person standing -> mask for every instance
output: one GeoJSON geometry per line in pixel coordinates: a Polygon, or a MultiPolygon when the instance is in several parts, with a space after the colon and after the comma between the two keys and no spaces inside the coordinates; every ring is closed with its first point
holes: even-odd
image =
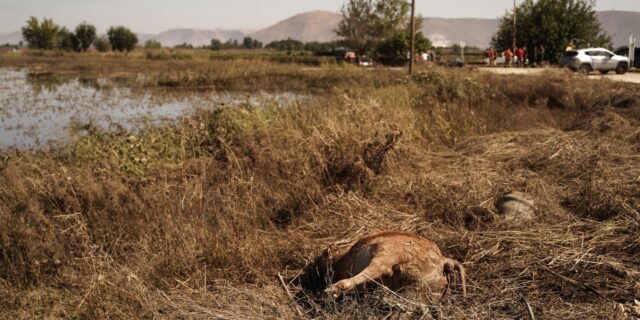
{"type": "Polygon", "coordinates": [[[575,45],[574,45],[573,41],[570,41],[568,45],[565,50],[566,51],[571,51],[575,49],[575,45]]]}
{"type": "Polygon", "coordinates": [[[526,54],[525,50],[523,47],[519,47],[516,52],[517,59],[517,63],[519,67],[524,67],[524,61],[526,54]]]}
{"type": "Polygon", "coordinates": [[[540,43],[538,47],[538,64],[542,66],[544,64],[545,60],[545,55],[546,51],[543,43],[540,43]]]}
{"type": "Polygon", "coordinates": [[[511,48],[506,48],[508,49],[503,52],[503,56],[505,57],[505,67],[507,67],[511,66],[513,57],[513,52],[509,49],[511,48]]]}
{"type": "Polygon", "coordinates": [[[495,50],[492,46],[488,51],[489,65],[491,66],[495,66],[496,56],[497,55],[495,50]]]}

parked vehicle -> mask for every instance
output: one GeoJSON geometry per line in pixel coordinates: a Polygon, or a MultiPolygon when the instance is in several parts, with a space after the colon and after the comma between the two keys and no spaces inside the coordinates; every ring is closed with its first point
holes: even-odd
{"type": "Polygon", "coordinates": [[[607,49],[601,48],[587,48],[589,49],[584,49],[565,51],[560,60],[560,66],[565,67],[588,74],[593,71],[598,71],[604,74],[614,70],[617,74],[623,74],[627,72],[629,68],[629,59],[623,56],[617,55],[607,49]]]}
{"type": "Polygon", "coordinates": [[[373,60],[370,58],[366,56],[362,56],[358,58],[358,65],[364,67],[369,67],[373,66],[373,60]]]}
{"type": "MultiPolygon", "coordinates": [[[[635,59],[633,63],[633,67],[640,69],[640,48],[635,48],[635,59]]],[[[614,52],[618,55],[628,57],[629,55],[629,50],[628,46],[624,46],[622,47],[621,47],[617,50],[614,52]]]]}

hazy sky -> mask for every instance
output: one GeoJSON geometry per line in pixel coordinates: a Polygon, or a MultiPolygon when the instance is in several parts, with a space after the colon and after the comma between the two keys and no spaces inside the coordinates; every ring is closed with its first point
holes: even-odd
{"type": "MultiPolygon", "coordinates": [[[[71,28],[85,20],[97,26],[99,32],[103,32],[111,25],[126,25],[137,32],[156,33],[173,28],[191,28],[212,29],[216,28],[235,29],[259,29],[270,25],[298,13],[314,10],[325,10],[338,12],[345,0],[166,0],[0,0],[0,32],[18,31],[29,16],[48,17],[60,24],[71,28]]],[[[442,17],[469,17],[494,18],[503,14],[512,4],[512,0],[446,0],[417,0],[417,11],[425,16],[442,17]]],[[[640,11],[640,0],[597,0],[597,10],[619,10],[640,11]]]]}

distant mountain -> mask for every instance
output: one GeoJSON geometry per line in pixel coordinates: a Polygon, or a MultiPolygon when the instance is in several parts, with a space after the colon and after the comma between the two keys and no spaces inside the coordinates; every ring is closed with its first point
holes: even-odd
{"type": "MultiPolygon", "coordinates": [[[[265,43],[290,38],[304,42],[315,41],[327,41],[336,40],[335,32],[342,15],[327,11],[314,11],[296,15],[267,28],[248,35],[265,43]]],[[[435,18],[425,18],[422,31],[428,37],[438,46],[449,46],[460,41],[464,41],[470,46],[487,47],[492,35],[497,29],[498,23],[497,19],[457,19],[435,18]]]]}
{"type": "Polygon", "coordinates": [[[21,40],[22,42],[22,33],[19,31],[16,32],[0,34],[0,45],[1,45],[8,44],[6,43],[17,45],[21,40]]]}
{"type": "Polygon", "coordinates": [[[605,30],[609,32],[613,39],[614,45],[616,48],[621,46],[628,45],[630,35],[635,34],[637,41],[637,45],[640,46],[640,12],[620,11],[602,11],[598,13],[599,19],[605,30]]]}
{"type": "MultiPolygon", "coordinates": [[[[451,18],[444,18],[426,17],[421,31],[437,46],[448,46],[463,41],[469,46],[484,48],[488,46],[492,37],[497,30],[499,23],[499,19],[451,18]]],[[[274,40],[290,38],[306,42],[311,41],[328,41],[337,39],[334,31],[342,17],[338,14],[326,11],[313,11],[294,16],[265,29],[255,32],[249,35],[267,43],[274,40]]],[[[640,12],[614,11],[603,11],[598,13],[599,18],[603,26],[613,37],[615,47],[628,44],[629,35],[634,32],[640,40],[640,12]]]]}
{"type": "Polygon", "coordinates": [[[250,34],[249,36],[257,39],[266,44],[273,41],[290,38],[304,42],[317,41],[324,42],[336,40],[335,29],[341,19],[341,15],[328,11],[314,11],[296,15],[267,28],[250,34]]]}
{"type": "Polygon", "coordinates": [[[494,33],[496,32],[499,23],[497,19],[454,18],[442,18],[428,17],[424,19],[422,31],[424,35],[432,41],[435,46],[446,47],[464,41],[467,46],[474,47],[484,48],[488,46],[494,33]]]}
{"type": "Polygon", "coordinates": [[[141,44],[150,39],[154,39],[160,41],[163,46],[168,47],[172,47],[180,44],[187,43],[197,47],[210,44],[212,39],[217,39],[224,42],[230,39],[236,39],[240,40],[246,35],[242,31],[218,29],[214,30],[181,29],[180,29],[171,29],[156,35],[148,34],[138,34],[139,38],[141,44]]]}
{"type": "MultiPolygon", "coordinates": [[[[246,34],[266,44],[272,41],[290,38],[304,42],[317,41],[322,42],[336,40],[335,30],[341,18],[339,14],[327,11],[314,11],[296,15],[259,31],[249,33],[244,31],[219,29],[211,30],[183,29],[171,29],[156,35],[150,34],[138,34],[141,44],[150,39],[155,39],[161,42],[164,47],[171,47],[184,43],[188,43],[197,46],[207,45],[214,38],[224,41],[231,39],[241,40],[246,34]]],[[[483,48],[488,46],[492,36],[496,31],[499,23],[497,19],[451,18],[426,17],[421,31],[437,46],[447,46],[464,41],[467,45],[483,48]]],[[[615,47],[628,44],[629,35],[633,33],[640,39],[640,12],[618,11],[600,11],[598,16],[604,28],[612,35],[615,47]]],[[[0,45],[7,43],[16,44],[21,41],[21,31],[8,34],[0,34],[0,45]]]]}

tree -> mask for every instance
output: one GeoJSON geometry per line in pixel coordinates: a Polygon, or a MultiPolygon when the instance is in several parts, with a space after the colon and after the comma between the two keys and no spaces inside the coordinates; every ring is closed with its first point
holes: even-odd
{"type": "Polygon", "coordinates": [[[56,48],[59,42],[59,34],[62,29],[50,19],[44,18],[41,23],[36,17],[30,17],[26,24],[22,29],[22,35],[24,40],[28,42],[28,47],[36,49],[52,49],[56,48]]]}
{"type": "Polygon", "coordinates": [[[122,26],[116,27],[110,27],[107,33],[108,38],[113,50],[122,52],[127,51],[132,51],[138,43],[138,39],[135,33],[134,33],[129,29],[122,26]]]}
{"type": "Polygon", "coordinates": [[[65,28],[62,28],[58,33],[58,42],[56,46],[58,48],[65,51],[80,51],[80,46],[79,41],[75,35],[75,34],[69,31],[65,28]]]}
{"type": "Polygon", "coordinates": [[[263,44],[257,40],[250,37],[245,37],[243,40],[242,44],[242,48],[247,49],[259,49],[263,47],[263,44]]]}
{"type": "MultiPolygon", "coordinates": [[[[409,30],[401,30],[387,37],[377,46],[375,51],[377,58],[386,64],[402,64],[409,60],[408,58],[410,51],[410,42],[411,34],[409,30]]],[[[416,52],[424,52],[433,49],[431,41],[425,37],[421,32],[417,32],[415,36],[415,48],[416,52]]]]}
{"type": "Polygon", "coordinates": [[[220,40],[216,39],[212,39],[211,41],[210,48],[211,50],[218,51],[224,49],[224,45],[220,40]]]}
{"type": "Polygon", "coordinates": [[[162,45],[160,41],[153,39],[149,39],[151,40],[146,41],[144,46],[146,50],[147,49],[161,49],[162,47],[162,45]]]}
{"type": "Polygon", "coordinates": [[[96,38],[93,43],[94,46],[98,52],[108,52],[112,50],[110,42],[106,38],[102,37],[98,37],[100,38],[96,38]]]}
{"type": "Polygon", "coordinates": [[[86,52],[90,47],[96,38],[96,27],[85,22],[83,22],[76,27],[75,32],[75,37],[77,41],[80,50],[86,52]]]}
{"type": "Polygon", "coordinates": [[[250,37],[245,37],[243,40],[243,45],[242,43],[243,48],[248,49],[253,49],[253,44],[254,42],[252,38],[250,37]]]}
{"type": "Polygon", "coordinates": [[[365,54],[370,52],[386,38],[395,34],[406,27],[409,21],[410,4],[405,0],[349,0],[342,8],[342,19],[337,28],[336,32],[339,37],[341,37],[345,45],[361,54],[365,54]]]}
{"type": "MultiPolygon", "coordinates": [[[[384,37],[387,37],[395,34],[399,31],[405,29],[410,29],[410,12],[411,6],[409,1],[405,0],[380,0],[376,3],[375,16],[375,30],[384,37]]],[[[416,30],[420,30],[422,19],[416,19],[416,30]]]]}
{"type": "MultiPolygon", "coordinates": [[[[544,45],[546,58],[553,62],[557,60],[557,55],[562,52],[569,42],[573,41],[577,46],[595,46],[610,47],[612,43],[611,38],[601,26],[596,13],[594,0],[526,0],[516,8],[516,15],[517,45],[527,48],[529,53],[533,53],[540,44],[544,45]]],[[[501,18],[499,29],[492,39],[492,45],[500,51],[512,47],[513,21],[513,13],[507,13],[501,18]]]]}

